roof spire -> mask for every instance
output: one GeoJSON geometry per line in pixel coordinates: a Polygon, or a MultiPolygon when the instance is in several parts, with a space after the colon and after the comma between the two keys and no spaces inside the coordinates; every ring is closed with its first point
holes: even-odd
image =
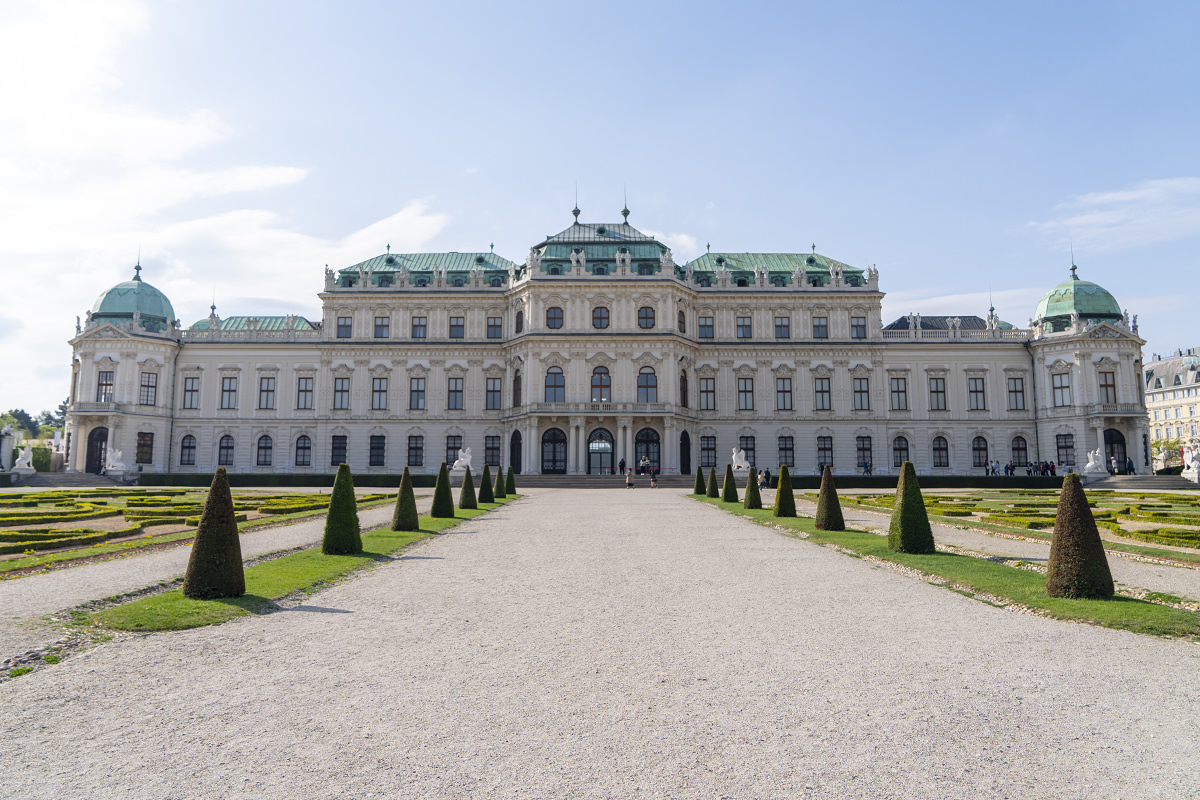
{"type": "Polygon", "coordinates": [[[575,188],[575,204],[572,213],[575,219],[575,223],[573,224],[578,224],[578,218],[581,212],[578,206],[578,184],[576,181],[575,188]]]}
{"type": "Polygon", "coordinates": [[[138,256],[137,261],[135,267],[135,274],[133,278],[134,281],[141,281],[140,274],[141,269],[140,262],[140,245],[138,251],[138,256]]]}
{"type": "Polygon", "coordinates": [[[811,246],[812,250],[812,253],[815,254],[815,249],[816,247],[814,242],[811,246]]]}
{"type": "Polygon", "coordinates": [[[626,224],[627,224],[628,218],[630,212],[628,208],[627,197],[627,187],[624,187],[624,206],[621,212],[626,224]]]}
{"type": "Polygon", "coordinates": [[[706,243],[706,252],[711,252],[711,245],[710,243],[706,243]]]}
{"type": "Polygon", "coordinates": [[[490,243],[489,248],[490,248],[490,252],[494,253],[494,242],[492,243],[490,243]]]}
{"type": "Polygon", "coordinates": [[[387,254],[390,254],[390,243],[388,243],[387,246],[387,254]]]}
{"type": "Polygon", "coordinates": [[[1077,268],[1074,262],[1073,249],[1073,240],[1071,243],[1071,265],[1070,269],[1072,276],[1073,281],[1078,279],[1076,273],[1077,268]]]}

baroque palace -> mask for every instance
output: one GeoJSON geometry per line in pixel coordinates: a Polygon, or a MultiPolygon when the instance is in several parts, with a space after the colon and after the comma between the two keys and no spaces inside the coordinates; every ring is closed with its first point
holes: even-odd
{"type": "Polygon", "coordinates": [[[102,293],[73,339],[73,369],[67,425],[69,470],[99,472],[118,450],[127,470],[151,472],[329,473],[344,461],[358,473],[431,473],[469,446],[476,464],[510,465],[522,473],[602,474],[645,460],[666,474],[724,465],[739,448],[751,464],[814,475],[827,463],[838,473],[894,474],[905,459],[929,475],[981,474],[990,462],[1056,461],[1060,471],[1087,462],[1086,451],[1100,448],[1122,466],[1129,455],[1140,470],[1150,460],[1138,326],[1106,290],[1074,274],[1044,295],[1027,329],[1017,329],[995,316],[905,317],[884,325],[878,270],[851,266],[815,253],[708,253],[679,265],[665,245],[627,223],[581,224],[577,207],[573,225],[533,246],[521,265],[491,252],[386,253],[325,275],[321,321],[285,316],[209,317],[183,329],[166,297],[136,275],[102,293]]]}

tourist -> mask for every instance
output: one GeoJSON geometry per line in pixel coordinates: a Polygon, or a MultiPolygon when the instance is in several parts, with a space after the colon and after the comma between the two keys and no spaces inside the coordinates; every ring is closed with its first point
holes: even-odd
{"type": "Polygon", "coordinates": [[[622,457],[619,462],[618,466],[619,474],[624,475],[626,471],[626,460],[622,457]]]}
{"type": "Polygon", "coordinates": [[[651,473],[650,488],[658,488],[658,483],[657,474],[651,473]]]}
{"type": "Polygon", "coordinates": [[[1126,475],[1134,475],[1134,464],[1131,457],[1127,457],[1126,462],[1126,475]]]}
{"type": "Polygon", "coordinates": [[[1049,463],[1049,473],[1051,477],[1056,477],[1056,464],[1052,459],[1049,463]]]}
{"type": "Polygon", "coordinates": [[[1117,474],[1118,470],[1117,461],[1115,455],[1110,457],[1110,461],[1111,471],[1113,474],[1117,474]]]}
{"type": "Polygon", "coordinates": [[[629,469],[626,473],[626,487],[630,489],[634,488],[634,474],[632,469],[629,469]]]}
{"type": "Polygon", "coordinates": [[[771,485],[771,473],[769,469],[765,469],[764,472],[765,487],[770,489],[771,485]]]}

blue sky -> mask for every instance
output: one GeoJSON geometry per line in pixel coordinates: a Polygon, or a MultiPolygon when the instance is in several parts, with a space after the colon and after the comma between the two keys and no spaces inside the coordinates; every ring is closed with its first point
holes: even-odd
{"type": "Polygon", "coordinates": [[[1139,320],[1148,353],[1200,345],[1195,323],[1200,281],[1194,255],[1200,236],[1200,117],[1196,3],[720,3],[348,3],[92,0],[5,5],[0,17],[0,256],[7,301],[0,304],[0,342],[9,360],[0,408],[50,409],[67,394],[73,323],[106,287],[129,276],[140,246],[145,279],[167,293],[186,325],[204,316],[215,295],[220,314],[299,313],[318,318],[323,266],[345,266],[385,250],[495,250],[519,262],[541,237],[569,225],[577,184],[584,221],[617,221],[626,186],[632,225],[660,234],[681,261],[704,250],[817,251],[851,264],[879,267],[888,320],[909,312],[986,315],[989,293],[1003,319],[1024,326],[1043,292],[1067,277],[1072,245],[1081,277],[1104,284],[1139,320]]]}

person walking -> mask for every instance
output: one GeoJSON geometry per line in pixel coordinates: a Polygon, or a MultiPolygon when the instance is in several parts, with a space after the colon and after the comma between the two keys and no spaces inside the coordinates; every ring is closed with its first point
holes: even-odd
{"type": "Polygon", "coordinates": [[[769,469],[764,470],[765,485],[766,489],[771,487],[771,473],[769,469]]]}
{"type": "Polygon", "coordinates": [[[629,469],[626,473],[626,485],[627,489],[634,489],[634,479],[633,470],[629,469]]]}
{"type": "Polygon", "coordinates": [[[1111,472],[1115,475],[1118,471],[1117,461],[1115,455],[1110,457],[1110,462],[1111,472]]]}
{"type": "Polygon", "coordinates": [[[1126,462],[1126,475],[1135,475],[1134,464],[1131,457],[1127,457],[1126,462]]]}
{"type": "Polygon", "coordinates": [[[658,488],[658,481],[656,473],[651,473],[650,488],[658,488]]]}

